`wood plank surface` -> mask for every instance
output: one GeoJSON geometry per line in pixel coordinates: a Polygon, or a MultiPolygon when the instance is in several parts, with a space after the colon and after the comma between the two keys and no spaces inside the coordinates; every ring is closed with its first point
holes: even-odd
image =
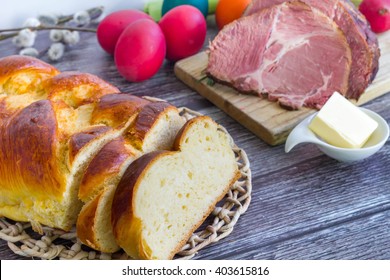
{"type": "MultiPolygon", "coordinates": [[[[242,216],[229,236],[201,250],[194,259],[390,259],[390,139],[378,153],[363,161],[352,164],[340,163],[324,155],[313,145],[298,145],[292,152],[285,154],[283,146],[271,147],[216,106],[178,80],[174,75],[173,64],[166,62],[156,76],[149,80],[141,83],[129,83],[118,75],[112,57],[103,52],[92,34],[82,34],[80,43],[74,47],[68,48],[62,60],[52,64],[62,71],[73,70],[93,73],[112,83],[123,91],[140,96],[147,95],[165,99],[177,106],[185,106],[210,116],[227,129],[239,147],[243,148],[247,153],[251,163],[253,186],[252,201],[246,213],[242,216]]],[[[363,106],[378,113],[390,123],[390,95],[384,95],[369,102],[363,106]]],[[[0,240],[0,259],[26,259],[16,255],[8,248],[7,242],[0,240]]],[[[9,41],[0,41],[0,57],[19,52],[9,41]]],[[[38,49],[45,49],[49,44],[46,32],[38,35],[38,49]]],[[[209,23],[208,40],[215,36],[217,29],[209,23]]],[[[45,54],[41,59],[50,62],[45,54]]]]}
{"type": "MultiPolygon", "coordinates": [[[[284,143],[288,135],[297,124],[309,115],[314,112],[314,110],[303,108],[297,111],[289,111],[282,108],[275,102],[271,102],[266,99],[255,96],[241,94],[235,90],[227,86],[217,83],[209,85],[205,76],[205,71],[208,61],[207,53],[203,52],[175,63],[175,73],[180,80],[209,100],[270,145],[276,145],[284,143]]],[[[386,33],[379,36],[379,44],[381,49],[380,68],[375,80],[357,102],[358,106],[364,104],[390,91],[390,34],[386,33]]]]}

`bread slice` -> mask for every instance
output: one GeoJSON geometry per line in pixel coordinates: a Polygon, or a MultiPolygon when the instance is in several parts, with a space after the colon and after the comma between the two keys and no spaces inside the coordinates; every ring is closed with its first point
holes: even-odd
{"type": "Polygon", "coordinates": [[[219,129],[218,125],[208,117],[203,116],[195,118],[187,122],[177,136],[174,145],[174,151],[158,151],[149,153],[134,161],[127,169],[118,185],[113,199],[111,219],[114,235],[118,244],[130,256],[136,259],[172,259],[175,253],[179,251],[191,235],[201,224],[211,212],[218,201],[224,196],[231,186],[240,176],[234,153],[231,148],[227,135],[219,129]]]}
{"type": "Polygon", "coordinates": [[[184,124],[185,120],[181,117],[177,108],[164,102],[156,102],[148,104],[141,109],[134,121],[126,131],[123,137],[118,138],[105,145],[103,148],[91,162],[85,172],[79,192],[79,197],[85,204],[82,209],[77,221],[77,235],[82,242],[92,248],[103,252],[110,253],[119,250],[112,232],[111,221],[111,208],[113,196],[117,185],[127,167],[137,158],[146,152],[156,150],[171,149],[176,135],[184,124]]]}
{"type": "MultiPolygon", "coordinates": [[[[78,217],[77,224],[77,236],[80,241],[91,248],[106,253],[112,253],[117,251],[120,249],[113,237],[113,234],[111,224],[111,210],[110,208],[116,187],[114,184],[106,186],[100,193],[84,205],[78,217]]],[[[118,172],[119,174],[124,172],[118,172]]]]}

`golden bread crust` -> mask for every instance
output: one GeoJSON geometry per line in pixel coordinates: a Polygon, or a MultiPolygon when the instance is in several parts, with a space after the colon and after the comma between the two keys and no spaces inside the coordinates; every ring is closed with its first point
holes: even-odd
{"type": "Polygon", "coordinates": [[[84,205],[81,211],[80,212],[79,217],[77,223],[77,237],[81,240],[87,245],[93,248],[98,249],[93,245],[97,243],[94,229],[94,225],[95,213],[97,210],[98,205],[101,194],[89,203],[84,205]],[[84,221],[82,223],[78,222],[80,221],[84,221]]]}
{"type": "Polygon", "coordinates": [[[130,150],[125,144],[125,139],[122,137],[120,137],[106,144],[93,159],[88,166],[85,172],[80,186],[79,193],[79,198],[84,202],[90,199],[100,191],[97,187],[103,183],[106,178],[118,173],[120,170],[121,165],[125,162],[125,160],[134,155],[133,151],[130,150]]]}
{"type": "Polygon", "coordinates": [[[1,124],[8,118],[13,114],[15,113],[15,110],[10,110],[7,106],[7,104],[5,98],[1,98],[0,101],[0,124],[1,124]]]}
{"type": "Polygon", "coordinates": [[[48,74],[49,76],[53,76],[59,73],[57,69],[51,65],[44,62],[38,59],[31,57],[15,55],[0,58],[0,83],[4,82],[4,80],[15,75],[17,73],[23,71],[27,71],[31,70],[35,72],[44,73],[48,74]]]}
{"type": "Polygon", "coordinates": [[[13,55],[15,56],[8,56],[0,59],[0,94],[5,93],[9,95],[31,93],[38,93],[41,89],[41,82],[60,73],[56,68],[38,59],[25,56],[13,55]]]}
{"type": "Polygon", "coordinates": [[[47,93],[48,99],[55,101],[59,100],[63,101],[72,107],[76,108],[82,105],[95,102],[103,96],[107,94],[118,93],[119,89],[94,75],[88,73],[70,72],[63,72],[45,81],[44,88],[47,93]]]}
{"type": "Polygon", "coordinates": [[[154,102],[156,103],[151,103],[144,106],[137,116],[135,121],[131,125],[126,133],[126,137],[130,140],[133,146],[140,150],[142,150],[143,141],[147,135],[152,129],[156,123],[157,117],[167,110],[177,110],[177,108],[173,106],[166,102],[154,102]]]}
{"type": "Polygon", "coordinates": [[[69,159],[70,163],[72,163],[75,157],[82,148],[88,143],[100,135],[107,132],[107,131],[111,130],[111,128],[106,126],[101,125],[99,126],[94,126],[86,129],[86,130],[76,133],[72,135],[69,141],[69,159]]]}
{"type": "Polygon", "coordinates": [[[128,119],[134,115],[146,105],[151,102],[130,94],[123,93],[121,94],[112,94],[104,96],[99,100],[92,114],[92,123],[97,124],[102,123],[114,127],[118,127],[124,124],[124,120],[128,119]]]}
{"type": "Polygon", "coordinates": [[[63,178],[58,171],[56,159],[57,124],[51,101],[47,100],[42,100],[34,103],[19,112],[2,124],[0,128],[0,164],[1,168],[0,175],[1,189],[9,194],[15,196],[15,199],[20,196],[34,196],[41,197],[46,195],[60,198],[64,190],[63,182],[63,178]]]}

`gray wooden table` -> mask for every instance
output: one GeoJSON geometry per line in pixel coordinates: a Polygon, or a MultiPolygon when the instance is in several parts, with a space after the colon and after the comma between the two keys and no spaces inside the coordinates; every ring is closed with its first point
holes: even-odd
{"type": "MultiPolygon", "coordinates": [[[[52,64],[62,71],[71,70],[93,73],[112,83],[123,91],[141,96],[146,95],[162,98],[177,106],[185,106],[210,116],[227,128],[237,144],[248,153],[253,174],[253,192],[251,205],[248,210],[240,219],[231,235],[224,239],[200,251],[194,259],[390,259],[390,141],[378,153],[363,161],[353,164],[340,163],[325,156],[314,146],[309,144],[296,147],[291,153],[285,154],[283,146],[270,147],[215,106],[177,80],[173,72],[173,64],[166,62],[156,76],[149,80],[141,83],[128,83],[117,72],[112,58],[101,50],[93,34],[82,34],[82,40],[78,45],[68,49],[62,61],[52,64]]],[[[363,106],[379,113],[390,123],[390,93],[363,106]]],[[[0,259],[20,259],[21,257],[14,255],[5,241],[0,241],[0,259]]],[[[0,57],[18,53],[9,40],[0,42],[0,57]]],[[[43,49],[48,46],[47,36],[44,32],[39,35],[38,48],[43,49]]],[[[217,30],[211,25],[207,37],[212,38],[217,30]]],[[[49,61],[45,54],[41,59],[49,61]]]]}

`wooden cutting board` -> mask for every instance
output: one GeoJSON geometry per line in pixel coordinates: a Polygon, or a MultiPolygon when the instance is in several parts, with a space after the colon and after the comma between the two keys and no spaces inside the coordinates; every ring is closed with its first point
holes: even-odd
{"type": "MultiPolygon", "coordinates": [[[[204,72],[207,66],[208,58],[206,53],[203,52],[193,56],[177,62],[175,66],[175,73],[177,77],[190,87],[209,100],[270,145],[276,145],[284,143],[291,130],[301,121],[310,114],[315,110],[304,108],[297,111],[289,111],[282,108],[276,103],[254,96],[240,94],[235,90],[227,86],[220,84],[208,85],[204,72]]],[[[379,71],[373,83],[360,98],[357,104],[361,105],[377,97],[390,92],[390,31],[378,36],[381,53],[379,71]]]]}

